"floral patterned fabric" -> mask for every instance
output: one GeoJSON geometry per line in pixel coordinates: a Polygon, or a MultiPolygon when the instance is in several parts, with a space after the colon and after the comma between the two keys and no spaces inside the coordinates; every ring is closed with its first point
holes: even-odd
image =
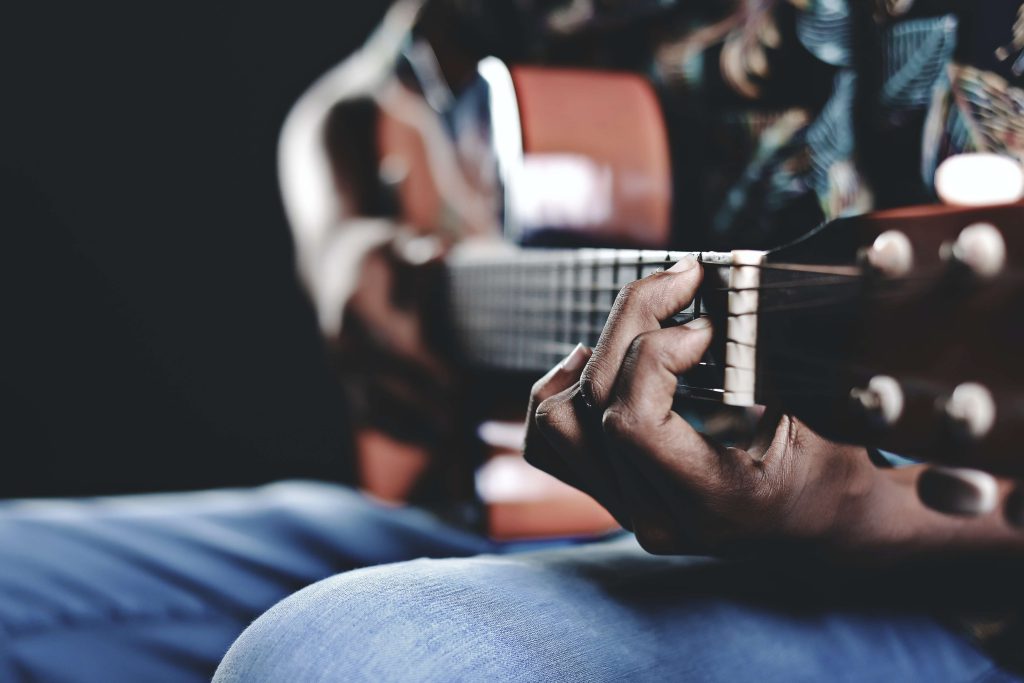
{"type": "MultiPolygon", "coordinates": [[[[666,94],[672,116],[682,121],[680,155],[692,169],[692,188],[681,187],[689,216],[682,216],[679,240],[686,242],[688,228],[703,220],[715,246],[773,246],[801,234],[823,220],[889,206],[936,201],[932,183],[937,166],[948,156],[966,152],[994,152],[1024,161],[1024,4],[1018,0],[788,0],[741,0],[730,16],[689,29],[657,50],[653,71],[666,94]]],[[[1021,669],[1024,623],[1018,610],[1008,608],[1007,614],[965,618],[962,625],[1003,661],[1021,669]]]]}
{"type": "Polygon", "coordinates": [[[932,181],[937,165],[950,154],[987,150],[1024,160],[1024,4],[1017,0],[740,0],[734,3],[710,3],[672,29],[673,35],[657,49],[651,71],[665,93],[670,119],[678,123],[677,155],[685,161],[680,193],[685,209],[680,222],[680,242],[695,234],[717,246],[770,246],[809,229],[822,220],[888,206],[934,201],[932,181]]]}

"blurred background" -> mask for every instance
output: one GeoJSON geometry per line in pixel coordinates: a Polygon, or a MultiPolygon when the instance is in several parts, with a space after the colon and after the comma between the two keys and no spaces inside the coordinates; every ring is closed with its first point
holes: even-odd
{"type": "Polygon", "coordinates": [[[250,484],[287,476],[351,477],[342,457],[347,449],[340,393],[327,372],[320,335],[294,273],[292,246],[276,182],[276,140],[287,110],[312,81],[358,46],[382,16],[386,2],[321,0],[208,0],[172,3],[16,3],[5,6],[0,27],[3,79],[0,175],[4,272],[0,496],[76,495],[250,484]]]}

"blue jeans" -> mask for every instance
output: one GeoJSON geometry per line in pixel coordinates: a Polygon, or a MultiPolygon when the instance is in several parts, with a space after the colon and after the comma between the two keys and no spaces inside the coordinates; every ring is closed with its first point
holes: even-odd
{"type": "Polygon", "coordinates": [[[756,571],[697,559],[647,557],[629,540],[554,551],[439,561],[421,560],[338,574],[354,568],[431,557],[461,557],[508,550],[442,525],[425,513],[381,507],[343,487],[309,483],[286,483],[248,490],[87,500],[0,503],[0,681],[207,681],[226,650],[253,619],[283,599],[242,634],[219,670],[221,680],[428,680],[690,678],[707,680],[784,679],[999,680],[999,673],[982,653],[935,617],[922,612],[829,606],[799,607],[785,595],[776,600],[734,589],[738,571],[748,587],[760,584],[756,571]],[[289,597],[296,589],[338,573],[289,597]]]}
{"type": "Polygon", "coordinates": [[[901,610],[869,599],[835,596],[808,600],[800,578],[781,585],[756,565],[730,564],[699,558],[665,558],[646,555],[631,538],[584,547],[514,555],[442,560],[422,560],[349,572],[308,587],[269,610],[243,633],[220,665],[214,683],[281,681],[723,681],[791,682],[808,681],[1015,681],[942,620],[922,610],[901,610]]]}
{"type": "Polygon", "coordinates": [[[492,549],[483,539],[451,529],[421,511],[385,508],[341,486],[291,481],[255,489],[69,501],[0,501],[0,680],[86,683],[208,681],[226,650],[248,624],[275,603],[312,582],[352,568],[415,558],[467,556],[492,549]]]}

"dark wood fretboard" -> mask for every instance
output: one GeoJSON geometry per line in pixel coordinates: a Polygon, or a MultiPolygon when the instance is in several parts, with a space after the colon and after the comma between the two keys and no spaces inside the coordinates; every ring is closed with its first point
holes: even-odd
{"type": "MultiPolygon", "coordinates": [[[[504,370],[543,372],[565,357],[577,343],[595,346],[621,287],[660,269],[666,269],[685,256],[685,252],[608,249],[520,249],[496,246],[458,251],[449,259],[450,295],[455,324],[462,350],[473,364],[504,370]]],[[[676,316],[677,322],[685,322],[693,317],[693,305],[676,316]]]]}

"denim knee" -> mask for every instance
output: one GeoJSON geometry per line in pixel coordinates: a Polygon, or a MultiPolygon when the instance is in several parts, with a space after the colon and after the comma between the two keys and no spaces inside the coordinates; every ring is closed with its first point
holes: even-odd
{"type": "Polygon", "coordinates": [[[536,643],[522,642],[522,634],[515,628],[522,599],[506,582],[524,569],[505,557],[481,557],[472,559],[422,560],[353,571],[319,582],[287,598],[256,620],[231,647],[217,672],[216,681],[347,680],[421,681],[481,680],[512,676],[523,679],[515,673],[517,656],[536,648],[536,643]]]}
{"type": "Polygon", "coordinates": [[[644,555],[634,546],[593,546],[544,553],[448,560],[420,560],[345,573],[314,585],[279,603],[246,630],[223,660],[216,681],[484,681],[743,680],[893,680],[926,681],[978,680],[996,671],[992,662],[963,638],[927,614],[819,601],[800,610],[775,582],[767,581],[759,599],[728,589],[750,570],[691,558],[657,558],[644,555]]]}

